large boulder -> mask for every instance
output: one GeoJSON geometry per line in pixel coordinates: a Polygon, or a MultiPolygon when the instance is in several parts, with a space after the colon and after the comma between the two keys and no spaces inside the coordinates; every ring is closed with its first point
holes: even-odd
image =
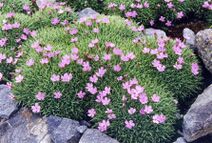
{"type": "Polygon", "coordinates": [[[185,140],[189,142],[193,141],[199,138],[207,135],[212,133],[212,85],[211,85],[206,89],[205,89],[203,93],[199,95],[195,102],[194,102],[189,110],[184,117],[183,126],[183,132],[185,140]]]}
{"type": "Polygon", "coordinates": [[[17,111],[18,110],[17,103],[11,98],[12,96],[10,95],[12,95],[11,91],[8,87],[4,85],[0,85],[0,118],[8,119],[11,115],[13,113],[17,111]]]}
{"type": "Polygon", "coordinates": [[[110,137],[100,132],[99,130],[95,129],[87,129],[81,138],[79,142],[80,143],[119,143],[117,140],[113,139],[110,137]]]}
{"type": "Polygon", "coordinates": [[[207,30],[203,30],[197,33],[196,38],[196,45],[198,49],[198,52],[205,65],[208,70],[212,73],[212,29],[205,29],[207,30]]]}

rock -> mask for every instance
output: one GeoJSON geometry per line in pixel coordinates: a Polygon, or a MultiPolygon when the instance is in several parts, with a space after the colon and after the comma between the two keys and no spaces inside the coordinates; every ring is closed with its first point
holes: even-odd
{"type": "Polygon", "coordinates": [[[185,138],[180,137],[174,142],[172,143],[185,143],[187,142],[183,139],[185,138]]]}
{"type": "Polygon", "coordinates": [[[94,16],[100,15],[99,14],[99,13],[90,8],[86,8],[84,9],[78,13],[78,19],[87,18],[94,16]]]}
{"type": "Polygon", "coordinates": [[[87,126],[79,126],[78,128],[77,126],[77,131],[82,134],[87,130],[87,126]]]}
{"type": "Polygon", "coordinates": [[[162,37],[167,38],[166,33],[163,31],[159,29],[149,28],[148,28],[144,30],[144,34],[149,36],[153,36],[156,35],[158,37],[162,37]]]}
{"type": "Polygon", "coordinates": [[[77,131],[77,127],[80,127],[79,122],[69,119],[63,118],[60,124],[56,129],[54,129],[50,136],[51,136],[52,141],[55,143],[78,143],[81,136],[79,132],[77,131]]]}
{"type": "Polygon", "coordinates": [[[18,113],[14,114],[9,120],[4,123],[4,124],[8,124],[7,128],[4,130],[5,132],[1,138],[0,139],[0,143],[52,143],[51,140],[50,136],[48,134],[48,127],[46,123],[46,119],[45,118],[41,118],[36,115],[33,115],[29,110],[25,109],[21,109],[18,113]]]}
{"type": "Polygon", "coordinates": [[[191,45],[195,45],[195,33],[191,30],[192,29],[187,28],[183,29],[183,36],[186,40],[186,44],[191,45]]]}
{"type": "Polygon", "coordinates": [[[198,51],[199,54],[205,65],[208,70],[212,73],[212,29],[205,29],[207,30],[203,30],[197,33],[196,38],[196,44],[198,51]]]}
{"type": "Polygon", "coordinates": [[[110,137],[106,135],[95,129],[87,129],[81,138],[79,142],[80,143],[119,143],[117,140],[113,139],[110,137]]]}
{"type": "Polygon", "coordinates": [[[36,3],[38,7],[42,9],[43,8],[47,5],[47,4],[56,2],[56,0],[36,0],[36,3]]]}
{"type": "Polygon", "coordinates": [[[0,118],[8,119],[12,114],[13,113],[17,111],[18,110],[17,103],[13,100],[10,98],[11,92],[11,91],[8,87],[4,85],[0,85],[0,118]]]}
{"type": "Polygon", "coordinates": [[[194,102],[189,110],[184,117],[183,126],[183,132],[185,140],[189,142],[193,141],[199,138],[207,135],[212,133],[212,92],[212,85],[211,85],[206,89],[205,89],[203,93],[199,95],[195,102],[194,102]]]}
{"type": "Polygon", "coordinates": [[[187,28],[186,27],[183,31],[183,36],[186,40],[186,42],[185,43],[191,47],[193,49],[195,49],[195,34],[191,29],[187,28]]]}

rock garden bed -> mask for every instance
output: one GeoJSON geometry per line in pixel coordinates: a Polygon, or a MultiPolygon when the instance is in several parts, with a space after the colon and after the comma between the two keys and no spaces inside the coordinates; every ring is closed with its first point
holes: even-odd
{"type": "Polygon", "coordinates": [[[79,0],[75,1],[71,0],[58,1],[52,0],[1,0],[0,5],[0,143],[190,143],[212,143],[212,137],[212,16],[212,2],[208,0],[154,0],[150,1],[140,0],[79,0]]]}

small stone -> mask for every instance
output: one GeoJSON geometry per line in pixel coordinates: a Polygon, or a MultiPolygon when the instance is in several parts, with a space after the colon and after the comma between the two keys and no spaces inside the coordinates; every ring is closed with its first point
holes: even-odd
{"type": "Polygon", "coordinates": [[[18,110],[17,104],[14,100],[10,98],[11,93],[12,94],[10,89],[6,86],[4,85],[0,85],[0,118],[8,119],[10,116],[18,110]]]}
{"type": "Polygon", "coordinates": [[[202,137],[212,133],[212,95],[212,85],[211,85],[206,89],[205,89],[203,93],[199,95],[195,102],[194,102],[189,110],[184,117],[183,126],[183,131],[184,137],[187,142],[191,142],[202,137]]]}
{"type": "Polygon", "coordinates": [[[77,126],[77,131],[82,134],[87,130],[87,126],[79,126],[78,128],[77,126]]]}
{"type": "Polygon", "coordinates": [[[58,127],[50,134],[51,138],[54,143],[67,143],[69,142],[74,143],[78,143],[81,136],[79,132],[77,131],[77,127],[80,127],[79,122],[69,119],[63,118],[62,121],[58,127]]]}
{"type": "Polygon", "coordinates": [[[81,138],[79,142],[80,143],[119,143],[118,141],[100,132],[99,130],[95,129],[87,129],[81,138]]]}
{"type": "Polygon", "coordinates": [[[196,46],[198,50],[199,55],[203,61],[203,62],[208,70],[212,73],[212,29],[205,29],[207,30],[203,30],[197,33],[196,38],[196,46]]]}
{"type": "Polygon", "coordinates": [[[191,29],[187,28],[186,27],[183,31],[183,36],[186,40],[186,44],[190,46],[194,46],[195,44],[195,34],[191,29]]]}
{"type": "Polygon", "coordinates": [[[167,38],[166,34],[163,30],[151,28],[148,28],[144,30],[144,34],[148,36],[155,36],[160,37],[167,38]]]}
{"type": "Polygon", "coordinates": [[[186,143],[186,142],[183,137],[179,137],[175,142],[172,143],[186,143]]]}
{"type": "Polygon", "coordinates": [[[78,19],[85,18],[89,18],[90,17],[99,15],[100,14],[91,8],[86,8],[84,9],[78,13],[78,19]]]}

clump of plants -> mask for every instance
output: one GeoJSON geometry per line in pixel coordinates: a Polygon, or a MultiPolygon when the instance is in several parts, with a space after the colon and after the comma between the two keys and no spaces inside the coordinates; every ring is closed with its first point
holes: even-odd
{"type": "Polygon", "coordinates": [[[177,22],[183,19],[189,19],[189,17],[198,18],[204,20],[208,20],[210,23],[211,19],[211,2],[204,0],[196,0],[192,1],[188,0],[155,0],[151,1],[139,0],[133,0],[125,2],[123,2],[118,0],[110,1],[112,0],[107,0],[106,2],[107,8],[105,8],[112,12],[120,14],[125,17],[129,18],[134,19],[138,22],[142,22],[145,25],[149,25],[154,26],[156,22],[157,24],[161,23],[163,26],[168,27],[172,26],[177,22]]]}
{"type": "Polygon", "coordinates": [[[32,5],[32,4],[31,0],[1,0],[0,3],[0,13],[4,13],[13,12],[22,13],[31,14],[34,9],[32,5]]]}
{"type": "MultiPolygon", "coordinates": [[[[91,122],[101,131],[106,133],[122,142],[168,142],[174,132],[175,115],[177,111],[173,96],[178,98],[179,91],[174,91],[171,86],[167,85],[166,79],[172,78],[177,89],[188,90],[193,91],[192,87],[199,85],[199,71],[196,59],[180,40],[161,39],[156,37],[145,37],[141,38],[140,34],[143,30],[144,26],[138,26],[131,22],[116,16],[108,17],[103,16],[97,17],[95,16],[88,19],[83,18],[74,24],[68,25],[64,28],[43,28],[38,31],[36,37],[23,44],[24,56],[18,66],[13,83],[13,90],[15,97],[18,101],[31,108],[34,113],[40,113],[44,115],[56,115],[76,119],[85,119],[85,116],[91,118],[91,122]],[[191,86],[186,84],[193,81],[191,86]]],[[[181,96],[188,96],[186,94],[181,96]]]]}
{"type": "Polygon", "coordinates": [[[36,30],[43,27],[53,26],[51,27],[59,26],[63,26],[69,24],[74,18],[75,17],[72,11],[68,11],[64,10],[63,9],[61,13],[58,13],[55,9],[51,8],[47,8],[37,12],[31,17],[24,14],[10,12],[5,14],[2,14],[0,17],[1,22],[0,25],[1,26],[0,33],[0,72],[1,74],[4,78],[4,80],[9,80],[13,74],[15,67],[15,66],[23,54],[22,44],[30,38],[35,36],[36,34],[36,30]]]}

